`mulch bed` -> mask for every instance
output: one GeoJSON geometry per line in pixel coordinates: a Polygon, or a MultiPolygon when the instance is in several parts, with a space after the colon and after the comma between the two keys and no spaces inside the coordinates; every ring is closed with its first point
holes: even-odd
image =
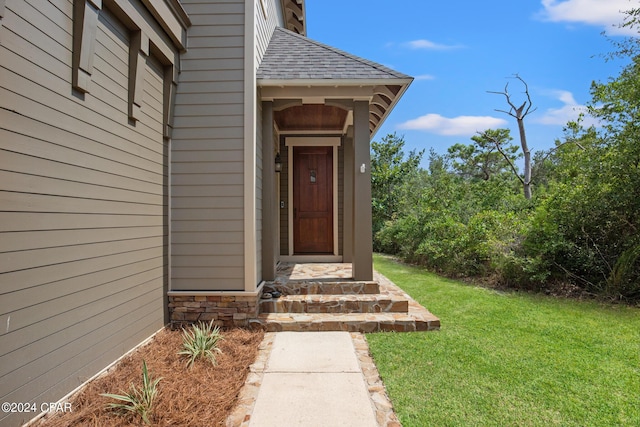
{"type": "Polygon", "coordinates": [[[182,337],[180,332],[166,329],[157,334],[151,342],[124,359],[108,372],[91,382],[71,399],[72,412],[45,417],[36,425],[50,427],[65,426],[139,426],[144,424],[139,416],[121,414],[111,409],[106,409],[107,404],[115,401],[99,395],[102,393],[123,394],[129,391],[131,382],[140,388],[142,381],[142,360],[146,361],[149,374],[153,379],[161,377],[158,387],[158,392],[150,418],[151,426],[222,426],[234,407],[240,390],[256,357],[259,345],[265,332],[236,329],[223,332],[224,340],[218,344],[223,353],[217,355],[217,365],[213,366],[210,362],[200,359],[190,368],[186,367],[185,359],[176,354],[182,347],[182,337]]]}

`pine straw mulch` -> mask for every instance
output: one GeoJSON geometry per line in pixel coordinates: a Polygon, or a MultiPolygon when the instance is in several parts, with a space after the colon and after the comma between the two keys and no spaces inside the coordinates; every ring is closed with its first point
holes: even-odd
{"type": "Polygon", "coordinates": [[[234,407],[240,390],[244,383],[251,365],[255,360],[264,332],[235,329],[222,332],[224,339],[218,344],[223,353],[217,355],[217,365],[213,366],[210,362],[200,359],[190,368],[186,368],[185,359],[176,354],[182,347],[182,332],[165,329],[156,334],[152,341],[125,358],[105,374],[90,382],[71,400],[72,412],[45,417],[38,426],[54,427],[69,426],[139,426],[144,424],[139,416],[122,415],[111,409],[106,409],[107,404],[115,401],[99,395],[102,393],[123,394],[128,393],[131,382],[140,388],[142,383],[142,360],[146,361],[149,374],[153,379],[161,377],[158,387],[158,393],[149,419],[152,426],[222,426],[234,407]]]}

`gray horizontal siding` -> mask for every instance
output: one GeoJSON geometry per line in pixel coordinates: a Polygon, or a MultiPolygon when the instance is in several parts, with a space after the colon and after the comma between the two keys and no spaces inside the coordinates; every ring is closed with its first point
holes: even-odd
{"type": "MultiPolygon", "coordinates": [[[[57,400],[164,325],[167,254],[167,150],[162,138],[163,66],[150,57],[145,72],[142,115],[134,125],[128,119],[128,30],[105,9],[100,15],[90,92],[82,96],[71,92],[72,2],[65,0],[7,2],[0,46],[0,323],[0,398],[4,401],[43,403],[57,400]]],[[[1,425],[18,425],[30,416],[0,414],[1,425]]]]}
{"type": "Polygon", "coordinates": [[[275,0],[264,0],[264,2],[266,13],[266,18],[259,0],[255,1],[256,8],[255,12],[256,22],[256,53],[255,51],[257,68],[261,62],[270,40],[275,27],[278,26],[278,11],[275,4],[275,0]]]}
{"type": "Polygon", "coordinates": [[[176,102],[171,154],[171,192],[172,252],[171,282],[172,290],[244,290],[244,284],[244,194],[244,75],[244,0],[217,2],[184,1],[183,5],[193,24],[189,31],[189,50],[183,57],[176,102]]]}

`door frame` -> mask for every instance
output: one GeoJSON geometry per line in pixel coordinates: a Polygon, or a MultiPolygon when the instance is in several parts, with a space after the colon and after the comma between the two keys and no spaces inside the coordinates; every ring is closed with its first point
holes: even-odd
{"type": "Polygon", "coordinates": [[[341,262],[343,257],[339,255],[338,225],[338,148],[341,144],[341,137],[323,137],[310,136],[306,137],[285,137],[285,145],[288,150],[288,240],[289,251],[287,257],[281,256],[281,261],[291,262],[295,261],[302,262],[311,262],[315,261],[324,262],[341,262]],[[294,246],[293,204],[293,146],[328,146],[333,148],[333,186],[332,190],[333,196],[333,255],[294,255],[294,246]]]}

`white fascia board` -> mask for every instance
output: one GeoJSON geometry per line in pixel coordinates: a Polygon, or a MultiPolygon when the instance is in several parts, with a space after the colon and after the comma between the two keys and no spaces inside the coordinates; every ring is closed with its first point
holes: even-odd
{"type": "Polygon", "coordinates": [[[404,79],[394,79],[391,78],[387,79],[281,79],[257,79],[257,85],[261,87],[309,87],[313,86],[332,87],[338,87],[353,86],[357,87],[368,86],[391,85],[409,85],[413,80],[412,78],[404,79]]]}
{"type": "Polygon", "coordinates": [[[257,288],[257,252],[256,199],[256,119],[257,113],[256,58],[256,25],[255,20],[256,0],[245,0],[245,12],[244,17],[245,31],[244,38],[245,42],[244,49],[244,176],[243,184],[244,196],[244,292],[255,292],[257,288]]]}
{"type": "Polygon", "coordinates": [[[323,103],[327,99],[370,100],[374,95],[374,89],[376,85],[370,85],[366,86],[293,86],[281,87],[277,86],[261,87],[261,101],[274,101],[280,99],[300,99],[305,103],[323,103]]]}

